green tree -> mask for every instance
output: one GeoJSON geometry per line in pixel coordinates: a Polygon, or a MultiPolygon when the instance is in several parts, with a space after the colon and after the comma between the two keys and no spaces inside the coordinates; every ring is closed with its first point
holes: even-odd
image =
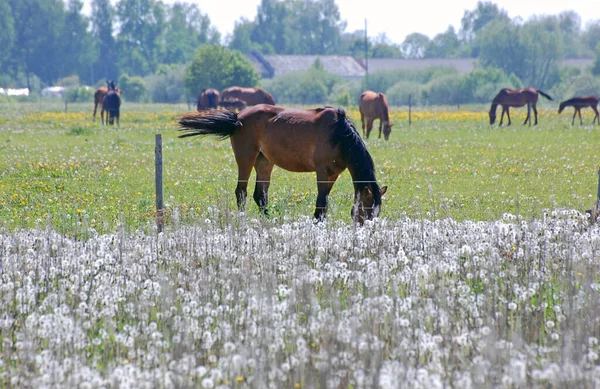
{"type": "Polygon", "coordinates": [[[262,52],[267,53],[289,54],[293,53],[293,49],[289,43],[290,39],[290,32],[291,28],[288,22],[291,17],[291,12],[288,6],[289,1],[267,0],[262,0],[257,10],[257,14],[251,36],[252,41],[260,45],[262,52]]]}
{"type": "Polygon", "coordinates": [[[69,60],[62,61],[61,75],[76,74],[81,76],[85,75],[84,79],[91,81],[91,74],[90,65],[93,60],[92,38],[88,30],[89,21],[82,14],[83,3],[82,0],[68,0],[67,11],[64,27],[61,36],[61,56],[69,60]]]}
{"type": "Polygon", "coordinates": [[[123,96],[126,100],[131,101],[138,102],[142,100],[146,92],[146,86],[144,80],[139,76],[130,76],[126,74],[122,74],[119,79],[118,86],[123,92],[123,96]]]}
{"type": "Polygon", "coordinates": [[[399,46],[392,43],[387,37],[384,32],[376,37],[373,41],[373,45],[369,56],[375,58],[402,58],[402,53],[399,46]]]}
{"type": "Polygon", "coordinates": [[[364,30],[358,30],[351,33],[344,33],[342,36],[342,42],[341,53],[355,57],[365,58],[365,44],[367,49],[370,57],[371,56],[373,44],[369,39],[365,40],[365,34],[364,30]]]}
{"type": "Polygon", "coordinates": [[[10,64],[9,60],[11,56],[12,49],[15,41],[15,31],[14,20],[9,2],[9,0],[0,0],[0,26],[3,26],[0,29],[0,47],[3,47],[0,51],[0,72],[6,75],[9,71],[10,64]]]}
{"type": "Polygon", "coordinates": [[[494,67],[500,69],[506,74],[514,73],[521,78],[526,72],[525,68],[527,67],[525,45],[521,42],[520,31],[520,27],[508,20],[494,20],[486,25],[479,33],[477,37],[477,44],[480,48],[480,53],[479,60],[482,67],[494,67]]]}
{"type": "Polygon", "coordinates": [[[589,53],[593,55],[595,52],[597,46],[600,41],[600,19],[588,22],[582,34],[582,39],[585,44],[587,48],[589,53]]]}
{"type": "Polygon", "coordinates": [[[252,87],[258,83],[259,77],[250,61],[241,52],[216,45],[204,44],[197,49],[193,60],[186,68],[184,82],[189,95],[196,97],[203,88],[215,88],[220,90],[233,85],[252,87]]]}
{"type": "Polygon", "coordinates": [[[438,34],[431,40],[426,49],[425,53],[425,57],[430,58],[447,58],[456,56],[460,47],[460,42],[453,26],[449,26],[447,30],[444,33],[438,34]]]}
{"type": "Polygon", "coordinates": [[[478,1],[475,9],[471,11],[465,11],[461,23],[460,38],[467,43],[471,43],[477,38],[477,34],[489,23],[493,21],[508,21],[510,20],[506,11],[491,1],[478,1]]]}
{"type": "Polygon", "coordinates": [[[65,19],[64,3],[60,0],[9,0],[14,22],[15,39],[11,56],[11,66],[14,72],[21,72],[26,75],[27,85],[31,89],[31,77],[36,74],[44,83],[51,83],[61,76],[60,72],[64,58],[61,52],[60,39],[65,19]]]}
{"type": "Polygon", "coordinates": [[[237,50],[246,53],[250,52],[255,49],[259,49],[260,45],[257,44],[252,41],[252,35],[255,24],[247,19],[242,17],[241,19],[235,22],[234,29],[231,38],[229,42],[228,47],[233,50],[237,50]]]}
{"type": "Polygon", "coordinates": [[[600,42],[596,47],[595,53],[595,57],[592,68],[591,70],[593,75],[598,76],[600,76],[600,42]]]}
{"type": "Polygon", "coordinates": [[[339,77],[329,73],[318,66],[313,66],[310,70],[291,72],[287,73],[265,82],[265,88],[269,90],[276,98],[278,102],[296,104],[322,104],[326,103],[336,84],[340,81],[339,77]]]}
{"type": "Polygon", "coordinates": [[[220,33],[213,27],[211,27],[209,17],[201,12],[195,4],[175,3],[173,6],[167,7],[167,20],[164,33],[165,49],[162,58],[162,63],[167,64],[183,64],[192,60],[196,48],[202,44],[207,43],[218,43],[220,39],[220,33]]]}
{"type": "Polygon", "coordinates": [[[558,67],[558,62],[564,55],[564,49],[561,31],[559,25],[558,18],[554,16],[538,17],[534,16],[526,22],[520,32],[520,38],[524,48],[525,65],[524,69],[518,71],[514,71],[523,81],[538,88],[548,88],[558,81],[556,76],[559,74],[558,67]],[[550,75],[555,75],[551,81],[550,75]]]}
{"type": "Polygon", "coordinates": [[[337,5],[334,0],[298,0],[291,1],[289,6],[291,10],[288,21],[289,27],[292,32],[292,45],[296,48],[295,53],[300,54],[331,54],[338,53],[341,47],[341,36],[346,27],[346,23],[341,20],[341,16],[337,5]]]}
{"type": "Polygon", "coordinates": [[[93,0],[91,16],[92,24],[92,35],[96,51],[97,59],[93,66],[94,72],[92,76],[92,83],[94,83],[94,79],[114,79],[118,78],[119,72],[117,62],[118,55],[115,40],[113,33],[114,10],[109,0],[93,0]]]}
{"type": "Polygon", "coordinates": [[[558,21],[564,47],[564,53],[566,58],[575,58],[584,57],[587,51],[585,45],[582,41],[581,36],[581,17],[575,11],[564,11],[558,15],[558,21]]]}
{"type": "Polygon", "coordinates": [[[414,59],[423,58],[425,54],[426,50],[430,43],[430,39],[426,35],[419,33],[411,33],[406,37],[401,46],[402,52],[405,58],[409,58],[414,59]]]}
{"type": "Polygon", "coordinates": [[[118,37],[119,49],[119,59],[125,72],[135,75],[143,75],[151,73],[155,73],[164,50],[163,33],[165,29],[165,5],[159,0],[120,0],[117,6],[117,14],[120,25],[120,32],[118,37]]]}
{"type": "Polygon", "coordinates": [[[494,21],[497,22],[509,22],[510,20],[506,11],[500,8],[494,3],[490,1],[479,1],[473,11],[465,11],[461,23],[461,28],[459,32],[459,38],[463,43],[463,45],[469,45],[471,48],[470,56],[475,57],[479,56],[480,47],[478,38],[479,32],[483,30],[488,24],[494,21]]]}

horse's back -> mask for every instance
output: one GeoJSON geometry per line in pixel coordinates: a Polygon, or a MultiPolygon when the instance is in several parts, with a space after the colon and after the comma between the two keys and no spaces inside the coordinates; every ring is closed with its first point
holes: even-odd
{"type": "Polygon", "coordinates": [[[366,91],[361,94],[359,101],[359,108],[360,112],[368,116],[372,116],[379,115],[385,105],[387,108],[387,103],[383,94],[372,91],[366,91]]]}
{"type": "Polygon", "coordinates": [[[308,109],[285,108],[268,104],[259,104],[242,111],[237,117],[242,123],[241,130],[231,137],[235,149],[241,149],[249,147],[256,147],[269,161],[282,168],[290,171],[303,172],[315,171],[316,167],[324,163],[332,154],[332,146],[330,141],[339,119],[344,113],[338,109],[331,107],[308,109]]]}

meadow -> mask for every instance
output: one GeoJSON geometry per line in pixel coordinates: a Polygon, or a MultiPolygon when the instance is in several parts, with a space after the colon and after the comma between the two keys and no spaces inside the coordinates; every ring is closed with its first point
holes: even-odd
{"type": "MultiPolygon", "coordinates": [[[[595,207],[599,160],[595,152],[600,127],[570,125],[570,115],[558,116],[554,109],[542,110],[538,127],[523,127],[524,112],[514,111],[512,128],[488,126],[486,107],[441,108],[415,111],[411,127],[404,109],[392,111],[393,130],[389,142],[374,138],[366,141],[376,165],[379,184],[389,186],[381,218],[358,226],[350,223],[352,188],[349,175],[344,173],[331,191],[329,219],[316,225],[311,218],[317,193],[314,175],[274,171],[271,189],[271,217],[261,218],[252,202],[241,215],[235,208],[236,168],[229,142],[210,139],[177,139],[175,118],[188,107],[124,104],[120,128],[92,124],[90,105],[72,105],[65,114],[60,104],[0,104],[0,387],[163,388],[594,388],[600,386],[600,226],[583,212],[595,207]],[[157,233],[154,221],[154,136],[163,133],[164,185],[167,215],[164,233],[157,233]]],[[[357,109],[346,109],[357,122],[357,109]]]]}
{"type": "MultiPolygon", "coordinates": [[[[236,210],[234,192],[237,176],[237,170],[229,142],[212,139],[177,139],[176,117],[187,110],[187,106],[133,105],[124,107],[122,126],[108,128],[91,122],[90,104],[71,104],[69,113],[64,113],[62,105],[37,104],[0,105],[0,225],[10,229],[52,226],[60,231],[75,233],[78,221],[99,232],[110,232],[122,223],[132,230],[147,227],[154,214],[154,133],[163,133],[164,190],[167,213],[189,221],[200,220],[209,215],[212,208],[236,210]]],[[[390,188],[384,199],[383,216],[393,219],[400,217],[452,218],[458,220],[495,220],[507,212],[532,218],[554,208],[567,208],[585,211],[595,205],[599,165],[596,150],[600,134],[593,125],[571,127],[568,113],[559,116],[555,111],[542,111],[538,127],[521,126],[525,110],[513,110],[513,127],[491,127],[487,122],[486,106],[458,110],[452,109],[413,112],[413,124],[409,127],[406,109],[393,110],[391,117],[395,124],[389,143],[372,136],[366,143],[376,163],[378,182],[390,188]]],[[[316,198],[315,174],[290,173],[275,168],[270,191],[271,214],[279,219],[313,214],[316,198]]],[[[345,172],[335,185],[330,197],[330,217],[349,222],[353,191],[349,174],[345,172]]],[[[357,108],[349,108],[348,112],[359,128],[357,108]]],[[[259,214],[251,201],[246,211],[253,217],[259,214]]]]}

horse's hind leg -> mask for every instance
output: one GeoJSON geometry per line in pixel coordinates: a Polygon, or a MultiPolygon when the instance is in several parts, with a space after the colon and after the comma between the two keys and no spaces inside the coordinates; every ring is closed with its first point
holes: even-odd
{"type": "Polygon", "coordinates": [[[364,115],[362,111],[360,111],[361,122],[363,134],[363,137],[367,136],[365,134],[365,119],[364,115]]]}
{"type": "Polygon", "coordinates": [[[314,216],[317,221],[323,221],[326,215],[328,207],[328,197],[331,190],[339,174],[329,175],[326,170],[321,169],[317,171],[317,181],[318,193],[315,211],[314,216]]]}
{"type": "MultiPolygon", "coordinates": [[[[534,125],[537,125],[538,123],[538,114],[537,109],[535,104],[533,105],[532,106],[533,110],[535,119],[535,121],[534,125]]],[[[531,124],[531,117],[530,119],[530,126],[531,124]]]]}
{"type": "Polygon", "coordinates": [[[244,211],[247,195],[247,187],[249,178],[258,156],[259,151],[249,144],[250,140],[245,139],[239,139],[233,135],[230,139],[238,168],[238,183],[235,191],[238,208],[239,211],[244,211]]]}
{"type": "Polygon", "coordinates": [[[372,130],[374,121],[374,118],[369,117],[368,119],[367,117],[367,129],[366,138],[368,139],[372,130]]]}
{"type": "Polygon", "coordinates": [[[574,125],[574,121],[577,115],[577,108],[574,108],[574,113],[572,119],[572,125],[574,125]]]}
{"type": "Polygon", "coordinates": [[[98,103],[96,101],[94,104],[93,118],[93,122],[95,122],[97,110],[98,103]]]}
{"type": "Polygon", "coordinates": [[[597,107],[593,106],[591,107],[595,113],[595,116],[593,121],[592,123],[593,125],[596,121],[597,119],[599,126],[600,124],[600,117],[599,113],[597,109],[597,107]]]}
{"type": "Polygon", "coordinates": [[[583,125],[582,117],[581,112],[581,108],[578,109],[578,114],[580,121],[580,125],[583,125]]]}
{"type": "Polygon", "coordinates": [[[268,216],[267,208],[268,204],[268,191],[270,184],[270,179],[274,164],[267,159],[262,153],[259,153],[254,166],[256,173],[256,183],[253,197],[259,208],[260,212],[266,216],[268,216]]]}

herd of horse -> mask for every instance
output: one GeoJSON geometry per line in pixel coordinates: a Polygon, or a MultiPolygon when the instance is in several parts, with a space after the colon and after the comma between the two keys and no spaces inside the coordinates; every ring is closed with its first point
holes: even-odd
{"type": "MultiPolygon", "coordinates": [[[[374,162],[363,140],[369,138],[375,120],[379,120],[379,138],[389,139],[392,127],[389,117],[389,109],[385,94],[371,91],[364,91],[359,98],[359,108],[363,134],[362,138],[343,109],[328,106],[314,109],[285,108],[277,105],[271,94],[260,88],[245,88],[234,86],[220,91],[211,88],[202,90],[197,101],[197,112],[185,114],[178,119],[180,138],[208,135],[230,140],[238,168],[237,186],[235,192],[238,208],[241,212],[245,208],[248,182],[253,169],[257,173],[253,198],[262,214],[267,215],[268,195],[272,170],[276,166],[292,172],[316,172],[318,192],[314,216],[319,222],[325,218],[328,207],[328,198],[334,184],[341,173],[347,168],[353,180],[354,198],[351,215],[353,221],[361,224],[380,215],[383,195],[387,192],[387,186],[380,187],[376,179],[374,162]]],[[[517,90],[504,88],[493,99],[489,114],[490,124],[495,124],[497,107],[501,105],[502,111],[499,125],[503,125],[504,113],[511,125],[509,108],[527,106],[527,116],[524,124],[531,123],[531,109],[534,114],[534,126],[538,123],[537,103],[539,94],[552,101],[551,96],[538,89],[526,88],[517,90]]],[[[94,118],[99,104],[104,125],[104,111],[107,111],[106,124],[119,123],[119,111],[122,91],[111,81],[107,81],[107,87],[98,88],[95,95],[94,118]]],[[[581,96],[561,102],[558,113],[571,105],[575,109],[572,125],[578,113],[581,122],[581,109],[589,107],[596,113],[592,124],[600,120],[597,108],[599,99],[594,96],[581,96]]]]}

